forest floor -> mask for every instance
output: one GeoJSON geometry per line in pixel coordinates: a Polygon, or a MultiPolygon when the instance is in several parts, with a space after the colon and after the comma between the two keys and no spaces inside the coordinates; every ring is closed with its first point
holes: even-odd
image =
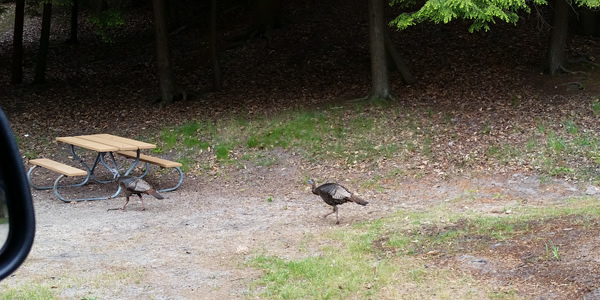
{"type": "MultiPolygon", "coordinates": [[[[331,161],[307,162],[292,149],[271,149],[276,162],[271,166],[247,165],[243,168],[219,164],[207,157],[211,170],[188,173],[182,186],[161,201],[146,197],[146,211],[141,211],[138,199],[131,201],[126,212],[106,210],[123,205],[123,198],[64,205],[48,191],[33,191],[37,222],[36,242],[24,266],[1,284],[9,288],[35,282],[52,288],[60,299],[242,299],[254,294],[251,283],[263,273],[245,265],[249,256],[264,253],[290,259],[307,255],[305,238],[388,216],[398,210],[420,210],[444,203],[456,211],[472,210],[488,215],[506,214],[506,207],[524,204],[545,207],[566,205],[565,199],[600,196],[594,182],[565,176],[548,177],[526,163],[503,165],[487,158],[483,150],[494,139],[510,143],[514,127],[535,128],[541,119],[559,125],[574,115],[579,127],[595,134],[599,119],[590,110],[600,91],[600,74],[589,66],[571,65],[584,73],[548,77],[540,72],[549,28],[537,27],[533,16],[517,27],[500,24],[490,32],[467,33],[468,24],[421,25],[393,35],[418,82],[407,87],[395,72],[390,75],[399,100],[393,106],[419,113],[451,115],[459,130],[433,140],[436,166],[415,157],[410,161],[375,164],[366,171],[331,161]],[[332,218],[318,218],[330,208],[310,192],[304,181],[310,175],[319,181],[340,180],[372,202],[366,207],[346,204],[340,208],[341,225],[335,226],[332,218]],[[389,174],[398,164],[407,168],[400,177],[383,181],[377,190],[362,189],[358,183],[380,174],[389,174]],[[477,135],[483,125],[493,129],[493,135],[477,135]],[[468,166],[454,160],[470,154],[468,166]],[[450,139],[463,148],[449,149],[450,139]]],[[[161,129],[195,120],[218,120],[230,117],[259,118],[301,108],[324,108],[350,105],[344,101],[367,94],[370,83],[366,10],[359,4],[349,5],[343,1],[292,1],[286,9],[293,23],[273,37],[276,49],[269,49],[262,38],[234,48],[223,42],[224,91],[212,93],[207,38],[206,11],[188,12],[199,16],[170,40],[175,75],[179,86],[188,91],[188,97],[160,111],[152,102],[158,94],[151,11],[140,9],[124,16],[131,26],[113,32],[114,44],[101,43],[86,22],[81,25],[80,42],[76,47],[62,43],[68,36],[68,19],[56,9],[46,85],[31,85],[40,20],[33,18],[26,23],[25,83],[10,86],[9,72],[2,72],[0,106],[7,113],[24,154],[65,159],[65,148],[53,140],[57,136],[107,132],[130,137],[152,136],[161,129]]],[[[576,299],[600,287],[600,226],[574,227],[568,218],[553,219],[499,246],[491,244],[488,250],[463,256],[424,257],[427,266],[459,270],[500,289],[510,288],[526,299],[576,299]],[[561,247],[561,261],[532,263],[531,258],[543,255],[543,249],[537,241],[550,237],[561,247]]],[[[222,17],[221,30],[222,42],[247,28],[249,17],[241,9],[231,9],[222,17]]],[[[600,57],[597,39],[573,37],[566,55],[600,57]]],[[[5,71],[10,69],[11,31],[0,36],[0,64],[5,71]]],[[[598,172],[594,162],[588,162],[591,173],[598,172]]]]}

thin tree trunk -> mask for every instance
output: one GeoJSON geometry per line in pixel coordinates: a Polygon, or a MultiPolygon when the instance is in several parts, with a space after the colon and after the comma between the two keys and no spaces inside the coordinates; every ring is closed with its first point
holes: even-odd
{"type": "Polygon", "coordinates": [[[213,89],[216,91],[220,91],[222,88],[222,78],[221,69],[218,57],[217,44],[216,34],[217,22],[217,5],[216,0],[211,0],[211,24],[210,47],[211,54],[213,73],[214,77],[213,78],[213,89]]]}
{"type": "Polygon", "coordinates": [[[406,65],[400,54],[397,50],[394,44],[388,31],[386,30],[384,35],[385,39],[385,46],[388,56],[392,59],[395,64],[396,69],[400,72],[403,80],[408,84],[412,84],[416,82],[416,80],[406,65]]]}
{"type": "Polygon", "coordinates": [[[165,14],[165,6],[164,0],[153,0],[154,19],[156,40],[157,58],[157,63],[159,79],[161,99],[160,104],[161,108],[172,103],[175,91],[175,87],[172,69],[170,61],[168,43],[168,35],[165,14]]]}
{"type": "Polygon", "coordinates": [[[550,40],[546,60],[545,71],[551,75],[556,75],[562,68],[564,60],[564,53],[566,46],[568,31],[568,14],[570,7],[567,0],[555,0],[553,14],[552,27],[550,35],[550,40]]]}
{"type": "Polygon", "coordinates": [[[371,63],[372,88],[367,100],[375,100],[380,99],[385,100],[394,98],[392,94],[391,87],[389,81],[388,70],[386,60],[385,39],[384,35],[385,30],[383,4],[382,0],[368,0],[369,28],[370,49],[371,63]]]}
{"type": "Polygon", "coordinates": [[[69,42],[73,44],[79,43],[78,42],[78,14],[79,0],[73,0],[73,4],[71,8],[71,16],[70,37],[69,42]]]}
{"type": "Polygon", "coordinates": [[[23,36],[24,18],[24,14],[25,0],[17,0],[15,8],[15,19],[13,35],[13,42],[12,65],[12,76],[11,81],[13,84],[17,84],[22,83],[23,79],[23,57],[24,53],[23,46],[23,36]]]}
{"type": "Polygon", "coordinates": [[[52,2],[48,2],[43,5],[42,27],[41,32],[39,49],[35,74],[34,83],[40,84],[45,82],[45,76],[47,61],[49,42],[51,20],[52,2]]]}

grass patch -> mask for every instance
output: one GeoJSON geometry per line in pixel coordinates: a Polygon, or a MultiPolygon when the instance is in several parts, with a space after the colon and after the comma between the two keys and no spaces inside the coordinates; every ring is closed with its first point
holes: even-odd
{"type": "MultiPolygon", "coordinates": [[[[453,269],[435,268],[431,269],[423,267],[422,256],[434,252],[456,255],[489,248],[490,244],[524,235],[555,219],[566,217],[573,226],[595,226],[600,215],[600,209],[592,198],[568,199],[560,206],[538,208],[524,207],[514,207],[511,215],[486,216],[468,211],[457,213],[451,208],[442,205],[419,212],[401,211],[393,216],[331,231],[308,241],[300,246],[305,250],[310,244],[318,245],[316,250],[301,252],[313,255],[298,259],[289,259],[261,254],[250,259],[248,266],[262,270],[263,274],[252,286],[255,296],[268,299],[364,299],[480,299],[484,298],[501,299],[522,299],[514,289],[498,291],[497,287],[477,281],[468,274],[453,269]]],[[[551,241],[545,242],[548,259],[560,260],[560,248],[551,241]]]]}
{"type": "Polygon", "coordinates": [[[344,299],[358,292],[364,296],[371,294],[367,288],[370,283],[375,283],[377,274],[372,271],[372,264],[357,257],[351,258],[344,256],[344,258],[332,255],[310,257],[294,261],[286,261],[280,258],[260,255],[252,259],[250,266],[266,270],[258,284],[266,284],[270,287],[261,295],[268,298],[287,299],[344,299]]]}
{"type": "MultiPolygon", "coordinates": [[[[158,147],[155,151],[162,154],[174,151],[180,157],[188,157],[190,161],[195,161],[198,156],[211,154],[218,162],[230,162],[239,158],[230,156],[232,152],[260,152],[263,157],[269,155],[265,152],[277,148],[300,152],[306,158],[311,160],[324,159],[341,159],[351,164],[375,160],[378,156],[395,157],[403,149],[410,147],[400,143],[381,143],[382,140],[389,140],[389,132],[379,124],[385,122],[386,117],[381,117],[358,113],[348,114],[349,109],[332,109],[321,111],[311,111],[301,110],[288,112],[272,117],[258,117],[254,119],[232,118],[220,120],[214,123],[194,121],[175,127],[162,129],[155,139],[158,147]]],[[[422,145],[421,151],[431,153],[431,137],[410,140],[422,145]]],[[[270,164],[270,162],[257,162],[261,164],[270,164]]]]}
{"type": "Polygon", "coordinates": [[[593,164],[600,161],[600,136],[575,115],[558,123],[538,119],[527,128],[526,124],[508,128],[499,126],[494,119],[485,120],[475,132],[462,132],[457,130],[452,114],[430,108],[400,109],[389,103],[369,105],[362,104],[318,110],[298,110],[288,111],[272,116],[261,116],[250,118],[243,116],[226,117],[214,122],[194,120],[179,126],[162,129],[155,137],[158,146],[155,152],[162,155],[169,154],[171,159],[185,158],[196,165],[188,169],[199,168],[198,164],[211,165],[215,163],[242,165],[238,160],[259,165],[275,165],[278,160],[247,159],[271,156],[274,148],[298,153],[307,161],[333,162],[343,168],[379,168],[383,157],[387,165],[403,165],[422,166],[423,169],[408,171],[414,177],[435,173],[451,176],[452,170],[479,169],[493,170],[496,166],[530,166],[543,175],[596,181],[600,180],[593,164]],[[480,151],[463,146],[474,135],[486,139],[491,139],[491,143],[480,151]],[[438,162],[450,162],[441,169],[438,162]]]}
{"type": "Polygon", "coordinates": [[[5,285],[0,292],[0,300],[20,300],[24,299],[33,300],[40,300],[59,299],[55,294],[50,287],[36,284],[27,285],[16,288],[9,288],[5,285]]]}
{"type": "Polygon", "coordinates": [[[231,151],[231,149],[229,145],[217,145],[216,148],[216,156],[219,161],[228,161],[229,159],[229,154],[231,151]]]}

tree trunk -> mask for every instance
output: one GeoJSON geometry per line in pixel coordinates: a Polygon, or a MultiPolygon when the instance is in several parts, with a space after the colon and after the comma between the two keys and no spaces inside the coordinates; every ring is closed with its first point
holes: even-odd
{"type": "Polygon", "coordinates": [[[388,70],[386,61],[385,34],[384,13],[382,0],[368,0],[369,28],[370,51],[371,61],[372,88],[367,100],[386,100],[395,98],[393,97],[389,81],[388,70]]]}
{"type": "Polygon", "coordinates": [[[164,0],[153,0],[154,19],[156,40],[157,58],[157,63],[159,79],[161,99],[160,104],[161,108],[172,103],[175,91],[175,86],[173,78],[173,74],[169,56],[167,24],[166,24],[164,0]]]}
{"type": "Polygon", "coordinates": [[[48,2],[43,4],[43,8],[42,25],[41,32],[39,49],[35,74],[34,83],[41,84],[45,82],[45,76],[47,61],[48,52],[51,21],[51,17],[52,3],[48,2]]]}
{"type": "Polygon", "coordinates": [[[388,57],[390,57],[395,64],[396,69],[399,71],[405,83],[412,84],[416,82],[416,80],[406,65],[400,54],[397,50],[394,44],[388,31],[385,29],[385,46],[388,57]]]}
{"type": "Polygon", "coordinates": [[[218,57],[217,44],[216,34],[217,22],[217,5],[216,0],[211,0],[211,21],[210,46],[212,65],[214,78],[213,76],[213,87],[214,91],[220,91],[222,88],[222,77],[220,65],[218,57]]]}
{"type": "Polygon", "coordinates": [[[570,7],[566,0],[555,0],[553,14],[552,27],[550,35],[550,40],[546,60],[545,72],[551,75],[556,75],[562,68],[564,60],[564,53],[566,46],[568,31],[568,15],[570,7]]]}
{"type": "Polygon", "coordinates": [[[13,84],[17,84],[22,83],[23,79],[23,57],[24,53],[23,46],[23,38],[24,16],[25,0],[17,0],[15,8],[15,19],[13,35],[13,42],[12,65],[12,76],[11,81],[13,84]]]}
{"type": "Polygon", "coordinates": [[[76,44],[78,43],[78,14],[79,0],[73,0],[73,4],[71,8],[71,15],[70,38],[68,41],[69,43],[76,44]]]}

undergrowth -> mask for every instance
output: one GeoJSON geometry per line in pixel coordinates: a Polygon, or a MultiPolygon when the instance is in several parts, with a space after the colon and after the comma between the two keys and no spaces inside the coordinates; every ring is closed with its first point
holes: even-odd
{"type": "MultiPolygon", "coordinates": [[[[174,152],[178,160],[184,164],[183,170],[201,169],[213,164],[270,164],[262,159],[271,155],[270,151],[277,148],[301,154],[306,161],[333,163],[343,168],[374,169],[384,160],[388,165],[404,165],[413,171],[403,170],[404,175],[435,173],[446,176],[470,170],[493,170],[497,172],[532,169],[542,175],[580,180],[596,181],[600,179],[596,166],[600,161],[600,138],[594,129],[589,127],[589,122],[578,122],[586,116],[568,118],[561,122],[539,121],[528,126],[515,121],[513,128],[500,128],[490,119],[473,129],[475,136],[447,112],[431,109],[406,109],[387,102],[371,105],[355,105],[317,110],[303,110],[287,111],[278,115],[257,117],[233,116],[216,121],[194,120],[179,126],[164,128],[152,139],[159,145],[155,152],[161,154],[174,152]],[[481,146],[470,144],[470,140],[477,140],[481,146]]],[[[590,114],[597,115],[596,104],[591,104],[590,114]]]]}

